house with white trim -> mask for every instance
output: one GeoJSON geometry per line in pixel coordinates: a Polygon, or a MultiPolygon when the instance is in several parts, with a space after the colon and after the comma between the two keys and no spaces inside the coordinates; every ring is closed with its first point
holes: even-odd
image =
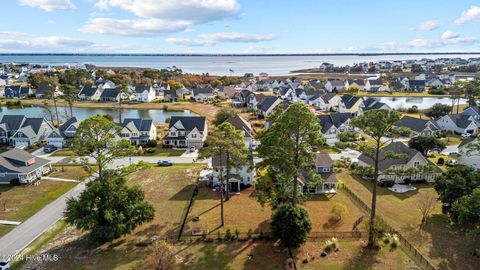
{"type": "Polygon", "coordinates": [[[168,134],[163,140],[163,145],[179,148],[194,147],[198,149],[199,148],[203,147],[203,144],[206,139],[208,132],[208,127],[207,122],[205,117],[197,116],[172,116],[169,125],[168,134]]]}
{"type": "Polygon", "coordinates": [[[22,184],[26,184],[31,183],[37,180],[51,172],[51,161],[43,158],[37,157],[21,149],[15,148],[0,154],[0,184],[10,184],[17,179],[22,184]]]}
{"type": "MultiPolygon", "coordinates": [[[[249,159],[248,161],[238,161],[239,165],[232,166],[229,171],[229,177],[228,190],[227,188],[229,194],[239,194],[242,186],[249,186],[253,185],[255,177],[255,171],[253,159],[249,159]]],[[[225,180],[227,172],[226,167],[227,157],[225,153],[220,156],[216,156],[212,158],[212,166],[214,170],[212,174],[212,181],[213,187],[219,187],[221,183],[220,184],[220,179],[221,173],[224,183],[226,184],[225,180]]],[[[237,157],[230,157],[235,159],[237,157]]]]}

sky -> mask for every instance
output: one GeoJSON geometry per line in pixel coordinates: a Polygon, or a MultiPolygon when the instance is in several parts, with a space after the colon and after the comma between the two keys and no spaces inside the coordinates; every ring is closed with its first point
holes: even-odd
{"type": "Polygon", "coordinates": [[[244,54],[309,53],[371,53],[394,52],[480,52],[480,1],[454,0],[408,0],[396,1],[374,0],[138,0],[2,0],[0,22],[0,53],[225,53],[244,54]]]}

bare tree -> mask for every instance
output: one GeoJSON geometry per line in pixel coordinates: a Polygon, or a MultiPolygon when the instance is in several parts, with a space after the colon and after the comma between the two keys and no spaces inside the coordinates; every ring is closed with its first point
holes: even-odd
{"type": "Polygon", "coordinates": [[[434,209],[437,203],[437,198],[431,193],[424,193],[419,197],[418,206],[419,210],[421,211],[422,217],[421,226],[425,223],[434,209]]]}

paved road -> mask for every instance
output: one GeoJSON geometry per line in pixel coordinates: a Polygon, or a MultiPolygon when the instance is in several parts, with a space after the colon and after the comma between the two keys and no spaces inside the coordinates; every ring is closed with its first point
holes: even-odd
{"type": "Polygon", "coordinates": [[[0,240],[0,261],[6,261],[10,260],[12,256],[16,255],[25,248],[39,236],[53,225],[62,217],[66,204],[66,200],[71,197],[77,197],[85,188],[85,182],[79,184],[71,190],[48,205],[4,236],[0,240]]]}

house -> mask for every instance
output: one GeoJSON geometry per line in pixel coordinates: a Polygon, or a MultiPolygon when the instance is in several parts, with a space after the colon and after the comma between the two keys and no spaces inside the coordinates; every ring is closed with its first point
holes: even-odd
{"type": "Polygon", "coordinates": [[[388,84],[388,90],[393,92],[394,91],[405,91],[409,88],[408,83],[408,79],[405,81],[400,80],[402,79],[398,79],[388,84]]]}
{"type": "Polygon", "coordinates": [[[328,80],[325,84],[325,89],[329,92],[337,92],[345,89],[345,84],[343,81],[339,80],[328,80]]]}
{"type": "Polygon", "coordinates": [[[419,92],[424,92],[426,85],[426,84],[425,80],[409,80],[409,89],[410,91],[419,92]]]}
{"type": "Polygon", "coordinates": [[[308,187],[308,176],[300,176],[299,180],[302,187],[302,192],[308,194],[335,194],[338,182],[333,170],[333,161],[328,153],[323,152],[315,153],[315,165],[314,163],[316,173],[318,173],[324,181],[322,185],[308,187]]]}
{"type": "Polygon", "coordinates": [[[273,113],[275,107],[281,103],[282,103],[282,100],[280,98],[272,96],[268,96],[264,98],[266,99],[261,100],[263,101],[257,105],[257,109],[259,116],[263,117],[263,118],[267,117],[272,113],[273,113]]]}
{"type": "Polygon", "coordinates": [[[270,91],[274,89],[268,80],[259,80],[255,85],[258,91],[270,91]]]}
{"type": "Polygon", "coordinates": [[[34,181],[51,172],[51,164],[50,160],[37,157],[23,150],[15,148],[0,154],[0,184],[8,184],[12,183],[18,179],[19,183],[25,184],[34,182],[34,181]]]}
{"type": "Polygon", "coordinates": [[[253,130],[250,123],[238,115],[234,116],[230,116],[225,122],[232,124],[235,128],[237,130],[241,131],[242,134],[244,138],[245,146],[247,148],[251,148],[254,146],[253,137],[253,130]]]}
{"type": "Polygon", "coordinates": [[[103,102],[119,102],[121,98],[121,92],[119,88],[106,88],[108,89],[104,89],[100,96],[100,101],[103,102]]]}
{"type": "Polygon", "coordinates": [[[317,80],[310,80],[306,85],[305,83],[304,89],[309,90],[315,90],[319,91],[323,90],[325,86],[324,85],[323,83],[317,80]]]}
{"type": "Polygon", "coordinates": [[[155,141],[157,136],[157,131],[152,119],[148,119],[132,118],[128,118],[118,125],[122,128],[121,129],[118,135],[120,139],[124,139],[129,141],[132,145],[136,146],[141,145],[146,145],[150,141],[155,141]]]}
{"type": "Polygon", "coordinates": [[[351,113],[352,115],[356,115],[359,111],[363,103],[363,99],[360,97],[346,94],[341,97],[341,102],[339,103],[339,107],[338,111],[341,113],[351,113]]]}
{"type": "Polygon", "coordinates": [[[449,130],[453,131],[459,134],[465,134],[469,133],[472,134],[478,131],[480,124],[479,120],[474,118],[476,116],[469,115],[468,112],[466,114],[460,113],[462,114],[452,114],[443,116],[436,120],[437,125],[444,131],[449,130]]]}
{"type": "Polygon", "coordinates": [[[474,142],[476,144],[480,143],[479,139],[471,138],[467,138],[459,144],[458,148],[461,155],[461,156],[457,158],[457,163],[463,165],[467,166],[472,169],[476,170],[480,170],[480,149],[479,151],[477,146],[473,147],[474,142]]]}
{"type": "Polygon", "coordinates": [[[220,99],[226,100],[224,99],[230,99],[234,98],[238,91],[236,90],[234,86],[221,86],[218,88],[217,95],[220,99]]]}
{"type": "Polygon", "coordinates": [[[244,89],[237,93],[234,98],[238,103],[240,107],[246,107],[247,105],[248,100],[250,95],[254,95],[254,92],[251,91],[246,89],[244,89]]]}
{"type": "Polygon", "coordinates": [[[318,115],[322,135],[326,138],[326,143],[330,145],[334,145],[335,143],[339,141],[337,137],[338,134],[344,132],[351,132],[356,130],[349,124],[353,116],[349,113],[335,113],[327,115],[318,115]]]}
{"type": "Polygon", "coordinates": [[[438,133],[440,132],[440,128],[437,124],[435,120],[420,119],[415,117],[405,116],[403,117],[402,117],[400,121],[395,124],[396,129],[397,128],[407,128],[411,130],[412,132],[412,136],[434,136],[438,133]]]}
{"type": "Polygon", "coordinates": [[[322,70],[332,70],[334,67],[334,65],[330,63],[325,62],[321,64],[319,68],[322,70]]]}
{"type": "Polygon", "coordinates": [[[195,101],[198,102],[205,102],[214,99],[215,97],[213,88],[209,85],[205,86],[199,86],[195,87],[192,91],[192,95],[191,95],[190,99],[195,101]]]}
{"type": "Polygon", "coordinates": [[[66,141],[64,137],[58,128],[53,128],[46,136],[45,138],[47,145],[52,145],[60,149],[64,147],[66,142],[66,141]]]}
{"type": "MultiPolygon", "coordinates": [[[[253,159],[249,159],[248,161],[238,161],[239,165],[230,168],[229,173],[228,193],[239,194],[242,186],[252,186],[255,176],[255,171],[254,166],[253,159]]],[[[220,177],[221,173],[225,182],[226,173],[227,173],[226,167],[227,157],[225,153],[221,155],[215,156],[212,159],[212,166],[214,169],[212,176],[213,187],[219,187],[221,183],[220,182],[220,177]]],[[[234,159],[239,159],[236,157],[231,157],[234,159]]]]}
{"type": "Polygon", "coordinates": [[[472,106],[467,108],[460,114],[470,116],[475,120],[480,121],[480,111],[479,107],[476,106],[472,106]]]}
{"type": "Polygon", "coordinates": [[[135,100],[138,102],[150,102],[154,100],[156,96],[155,90],[154,90],[152,86],[149,86],[145,84],[138,84],[137,86],[136,84],[133,93],[134,91],[135,100]]]}
{"type": "Polygon", "coordinates": [[[293,95],[292,100],[294,102],[301,102],[308,105],[312,104],[320,98],[323,94],[324,93],[319,91],[313,90],[306,90],[301,88],[297,88],[293,93],[296,95],[293,95]]]}
{"type": "Polygon", "coordinates": [[[205,117],[195,116],[172,116],[169,125],[168,134],[163,141],[164,145],[169,146],[182,148],[187,147],[202,148],[208,132],[208,126],[205,117]]]}
{"type": "Polygon", "coordinates": [[[374,92],[385,91],[385,89],[383,85],[383,83],[381,79],[368,79],[365,86],[365,90],[370,92],[374,92]]]}
{"type": "MultiPolygon", "coordinates": [[[[20,126],[10,138],[10,145],[17,147],[27,147],[35,144],[42,141],[46,140],[46,136],[51,133],[54,127],[43,118],[37,118],[23,117],[22,122],[20,126]]],[[[5,114],[4,118],[7,116],[5,114]]]]}
{"type": "Polygon", "coordinates": [[[54,91],[55,98],[63,94],[62,93],[59,89],[58,86],[53,86],[52,84],[42,83],[43,84],[39,84],[37,89],[35,93],[35,97],[40,99],[46,97],[44,96],[54,91]]]}
{"type": "Polygon", "coordinates": [[[4,94],[6,98],[16,98],[20,99],[21,98],[25,98],[33,94],[32,91],[32,89],[28,86],[23,86],[13,85],[9,85],[11,86],[6,86],[4,90],[4,94]]]}
{"type": "Polygon", "coordinates": [[[11,138],[15,133],[21,126],[24,120],[25,116],[23,115],[4,115],[0,121],[0,142],[3,144],[12,145],[11,138]]]}
{"type": "Polygon", "coordinates": [[[264,72],[260,72],[262,73],[259,73],[258,78],[259,81],[266,81],[270,78],[269,77],[268,73],[264,72]]]}
{"type": "Polygon", "coordinates": [[[371,98],[364,99],[361,107],[360,108],[360,112],[358,113],[362,113],[366,111],[376,109],[380,109],[391,110],[392,108],[385,103],[383,102],[381,102],[377,99],[370,97],[371,98]]]}
{"type": "Polygon", "coordinates": [[[171,90],[165,90],[164,93],[164,101],[167,102],[176,102],[180,101],[184,99],[184,96],[181,90],[177,89],[178,90],[169,89],[171,90]]]}
{"type": "Polygon", "coordinates": [[[250,110],[257,110],[260,103],[268,97],[266,95],[253,93],[249,95],[248,96],[246,102],[246,107],[250,110]]]}
{"type": "Polygon", "coordinates": [[[347,79],[345,82],[345,89],[349,89],[351,87],[358,87],[360,91],[364,91],[366,86],[365,83],[365,81],[360,79],[352,80],[354,79],[347,79]]]}
{"type": "Polygon", "coordinates": [[[99,101],[104,90],[107,89],[111,89],[116,87],[115,83],[109,80],[103,80],[102,78],[98,78],[93,85],[89,85],[81,87],[78,96],[80,100],[89,101],[99,101]]]}
{"type": "Polygon", "coordinates": [[[445,81],[438,79],[440,78],[433,78],[428,81],[425,82],[426,86],[431,87],[444,87],[448,85],[444,82],[445,81]]]}
{"type": "Polygon", "coordinates": [[[341,102],[341,97],[335,93],[325,93],[318,97],[318,98],[311,100],[311,104],[318,110],[323,111],[329,111],[333,112],[338,110],[340,102],[341,102]]]}
{"type": "Polygon", "coordinates": [[[76,117],[72,117],[70,118],[58,128],[60,132],[65,138],[70,139],[74,137],[77,129],[80,123],[77,119],[76,117]]]}
{"type": "MultiPolygon", "coordinates": [[[[401,184],[407,182],[434,182],[437,177],[442,173],[440,169],[418,151],[409,147],[401,142],[393,142],[381,149],[379,160],[379,181],[384,180],[393,181],[396,183],[401,184]],[[388,157],[391,152],[398,154],[402,154],[400,158],[388,157]],[[428,167],[433,167],[435,170],[425,169],[428,167]],[[412,169],[418,169],[415,172],[411,172],[412,169]],[[399,174],[398,170],[405,171],[399,174]]],[[[361,154],[358,159],[358,165],[361,166],[373,167],[374,163],[372,158],[364,154],[361,154]]]]}

